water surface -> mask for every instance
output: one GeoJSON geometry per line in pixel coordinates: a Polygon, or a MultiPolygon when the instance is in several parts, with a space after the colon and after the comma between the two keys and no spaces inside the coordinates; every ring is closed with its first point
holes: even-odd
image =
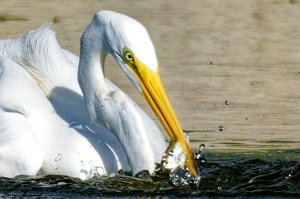
{"type": "Polygon", "coordinates": [[[64,176],[55,176],[51,175],[47,176],[31,177],[22,176],[12,179],[0,178],[0,197],[31,198],[47,197],[56,198],[65,198],[84,197],[88,198],[101,197],[126,197],[130,198],[155,196],[168,197],[216,197],[259,198],[263,197],[268,198],[300,198],[300,150],[293,150],[291,151],[275,151],[263,152],[241,153],[219,153],[205,152],[206,162],[197,161],[201,174],[202,178],[199,186],[183,186],[179,187],[171,184],[168,173],[163,172],[159,172],[154,176],[149,176],[143,173],[138,177],[131,177],[129,172],[121,172],[107,176],[103,176],[89,180],[84,182],[77,179],[64,176]]]}

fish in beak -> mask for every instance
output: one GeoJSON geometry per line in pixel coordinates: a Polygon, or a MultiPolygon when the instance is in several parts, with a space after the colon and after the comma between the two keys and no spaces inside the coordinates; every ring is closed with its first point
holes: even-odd
{"type": "Polygon", "coordinates": [[[125,59],[125,63],[127,64],[138,81],[139,85],[141,89],[141,93],[144,97],[160,121],[170,137],[172,147],[176,142],[180,145],[185,155],[185,165],[191,174],[195,177],[199,175],[193,156],[193,153],[190,147],[187,139],[179,122],[166,94],[163,84],[160,78],[159,71],[160,70],[154,71],[138,60],[130,50],[124,47],[123,52],[125,59]]]}

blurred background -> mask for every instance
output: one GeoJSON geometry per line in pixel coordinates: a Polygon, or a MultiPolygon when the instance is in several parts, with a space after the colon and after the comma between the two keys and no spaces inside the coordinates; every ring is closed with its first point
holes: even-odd
{"type": "MultiPolygon", "coordinates": [[[[97,10],[111,10],[123,13],[136,19],[146,26],[156,48],[162,78],[171,101],[184,129],[193,132],[189,133],[191,143],[194,148],[198,148],[199,144],[204,143],[209,150],[236,151],[241,150],[300,149],[300,0],[246,0],[242,1],[234,0],[190,0],[186,1],[174,0],[133,1],[85,0],[44,1],[36,0],[0,0],[0,39],[13,38],[46,24],[51,24],[62,47],[78,55],[79,51],[79,42],[81,34],[97,10]]],[[[127,93],[158,122],[145,102],[111,58],[109,57],[106,64],[106,75],[123,90],[127,93]]]]}

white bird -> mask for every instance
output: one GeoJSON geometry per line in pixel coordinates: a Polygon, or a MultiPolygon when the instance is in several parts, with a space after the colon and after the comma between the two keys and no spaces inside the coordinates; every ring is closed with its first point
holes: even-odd
{"type": "Polygon", "coordinates": [[[186,156],[185,164],[193,175],[198,175],[197,170],[192,159],[192,153],[185,136],[166,95],[159,76],[159,69],[154,47],[144,26],[130,17],[110,11],[98,11],[81,37],[80,58],[61,48],[56,39],[55,34],[47,25],[15,39],[0,40],[0,176],[11,177],[19,175],[58,174],[76,177],[84,180],[99,175],[115,172],[122,168],[132,170],[134,175],[143,170],[147,170],[152,174],[155,169],[155,163],[160,163],[163,154],[167,147],[163,135],[148,115],[114,84],[104,77],[104,63],[107,53],[111,54],[115,60],[137,89],[145,98],[158,117],[173,141],[179,143],[186,156]]]}

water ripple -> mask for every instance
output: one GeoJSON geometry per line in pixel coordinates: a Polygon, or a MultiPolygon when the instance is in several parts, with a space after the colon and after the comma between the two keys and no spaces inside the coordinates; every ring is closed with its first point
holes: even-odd
{"type": "Polygon", "coordinates": [[[46,197],[64,198],[69,197],[130,197],[158,196],[179,197],[192,197],[196,196],[209,197],[237,197],[241,198],[254,197],[270,197],[283,198],[288,197],[292,198],[300,197],[300,164],[299,151],[290,151],[279,154],[282,156],[266,154],[261,155],[237,154],[227,154],[205,153],[206,161],[197,160],[201,174],[201,181],[199,187],[176,187],[170,182],[168,172],[158,171],[155,176],[151,176],[144,172],[140,173],[137,177],[132,177],[130,172],[125,172],[121,171],[118,173],[94,178],[88,181],[81,181],[77,179],[64,176],[57,176],[51,175],[34,177],[20,176],[14,179],[0,178],[0,197],[13,197],[17,198],[46,197]]]}

